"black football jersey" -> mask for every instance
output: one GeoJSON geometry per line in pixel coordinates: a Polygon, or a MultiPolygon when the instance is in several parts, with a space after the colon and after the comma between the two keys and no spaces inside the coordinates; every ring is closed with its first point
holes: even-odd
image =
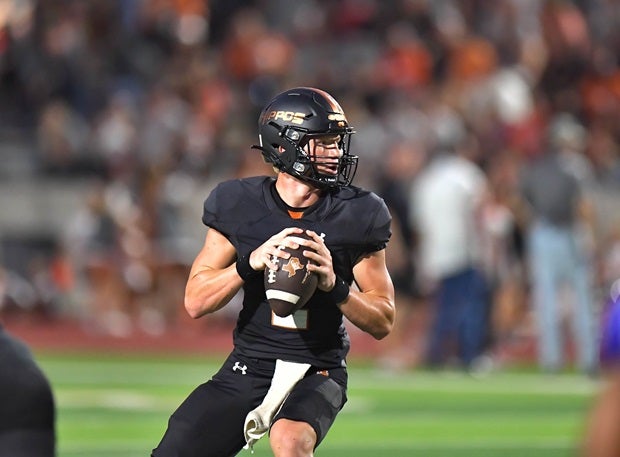
{"type": "MultiPolygon", "coordinates": [[[[301,220],[291,218],[275,192],[275,179],[270,177],[255,177],[223,182],[215,188],[204,203],[203,223],[221,232],[235,247],[239,256],[248,254],[282,229],[293,226],[312,230],[321,235],[331,252],[335,273],[349,283],[353,281],[352,267],[365,255],[383,249],[390,238],[391,216],[383,200],[373,193],[351,186],[328,193],[316,204],[306,210],[301,220]]],[[[233,337],[236,349],[244,355],[257,358],[282,358],[287,360],[310,363],[319,367],[343,366],[349,349],[349,338],[344,325],[343,316],[336,304],[330,301],[327,295],[318,289],[306,305],[291,316],[281,318],[273,314],[267,302],[262,274],[244,283],[244,299],[233,337]]]]}

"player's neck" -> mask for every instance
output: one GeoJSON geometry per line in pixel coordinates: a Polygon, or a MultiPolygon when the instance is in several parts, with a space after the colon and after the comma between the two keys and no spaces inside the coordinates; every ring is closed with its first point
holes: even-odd
{"type": "Polygon", "coordinates": [[[280,197],[288,206],[296,208],[305,208],[310,206],[317,202],[321,196],[321,190],[290,175],[283,173],[279,173],[275,186],[280,197]]]}

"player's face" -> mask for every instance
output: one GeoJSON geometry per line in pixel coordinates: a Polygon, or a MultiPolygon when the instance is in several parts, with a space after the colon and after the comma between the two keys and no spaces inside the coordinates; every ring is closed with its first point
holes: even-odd
{"type": "Polygon", "coordinates": [[[308,152],[314,163],[316,169],[320,174],[334,175],[338,174],[339,160],[342,156],[341,139],[340,135],[327,135],[314,138],[311,139],[308,144],[308,152]]]}

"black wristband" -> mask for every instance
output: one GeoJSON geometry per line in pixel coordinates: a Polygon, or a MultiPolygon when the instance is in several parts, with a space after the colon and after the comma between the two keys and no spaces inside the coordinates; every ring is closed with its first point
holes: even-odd
{"type": "Polygon", "coordinates": [[[236,270],[240,277],[245,281],[252,278],[260,275],[262,271],[255,270],[251,267],[250,262],[250,255],[248,254],[242,256],[237,259],[235,266],[236,266],[236,270]]]}
{"type": "Polygon", "coordinates": [[[336,281],[334,286],[332,290],[327,293],[330,300],[333,300],[337,304],[344,302],[348,296],[350,291],[350,286],[340,277],[336,276],[336,281]]]}

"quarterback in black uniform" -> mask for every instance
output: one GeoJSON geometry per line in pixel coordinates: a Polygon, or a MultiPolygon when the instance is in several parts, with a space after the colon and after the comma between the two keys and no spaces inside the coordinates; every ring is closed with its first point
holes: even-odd
{"type": "Polygon", "coordinates": [[[385,337],[392,329],[395,311],[393,285],[385,264],[385,248],[390,236],[391,217],[384,202],[374,194],[351,185],[358,159],[349,153],[351,130],[341,106],[323,90],[301,87],[278,94],[262,111],[259,121],[259,147],[265,160],[277,170],[277,177],[256,177],[224,182],[215,188],[204,203],[203,223],[209,227],[203,247],[193,262],[185,293],[185,308],[191,317],[196,318],[220,310],[243,286],[244,300],[233,335],[234,349],[218,373],[209,381],[197,387],[171,416],[166,432],[152,457],[226,457],[236,455],[249,441],[244,431],[249,413],[264,404],[276,382],[274,372],[281,361],[301,368],[283,401],[275,404],[276,410],[267,417],[270,444],[275,457],[312,456],[346,401],[347,378],[346,363],[349,341],[342,316],[377,339],[385,337]],[[284,318],[274,315],[267,301],[263,280],[264,268],[277,268],[271,257],[287,258],[280,246],[295,248],[300,244],[305,247],[304,254],[311,262],[307,268],[319,276],[317,291],[303,308],[284,318]],[[304,231],[312,238],[308,240],[293,236],[304,231]]]}

